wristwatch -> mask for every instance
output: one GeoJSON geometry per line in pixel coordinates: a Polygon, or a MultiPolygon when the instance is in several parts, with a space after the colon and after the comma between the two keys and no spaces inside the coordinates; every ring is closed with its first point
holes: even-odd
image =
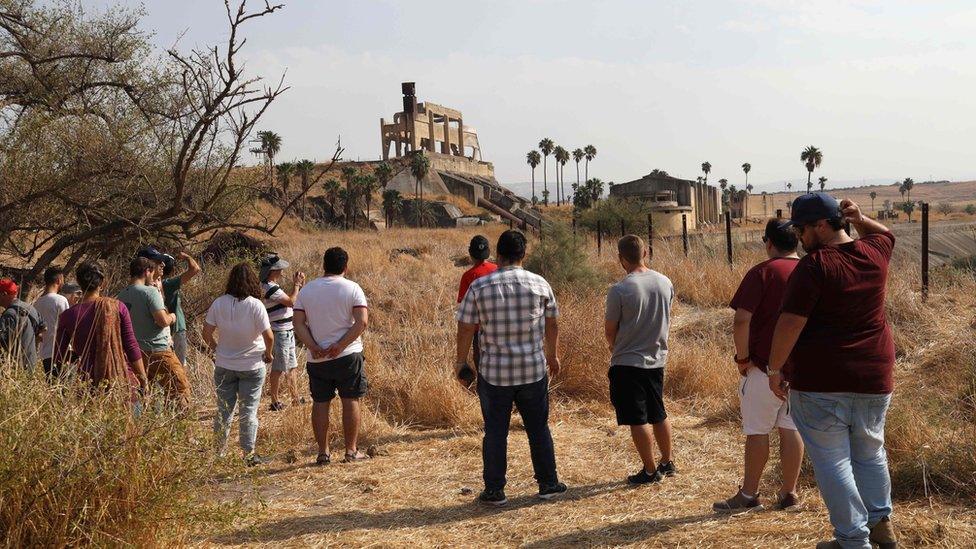
{"type": "Polygon", "coordinates": [[[768,370],[767,371],[767,376],[770,377],[776,375],[781,375],[783,371],[779,370],[776,370],[770,369],[768,370]]]}
{"type": "Polygon", "coordinates": [[[743,359],[739,359],[734,353],[733,358],[733,359],[735,363],[740,365],[744,365],[750,362],[752,358],[747,356],[747,357],[743,359]]]}

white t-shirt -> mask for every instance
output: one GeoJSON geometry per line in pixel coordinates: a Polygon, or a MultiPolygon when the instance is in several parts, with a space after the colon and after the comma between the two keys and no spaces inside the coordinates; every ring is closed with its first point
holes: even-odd
{"type": "MultiPolygon", "coordinates": [[[[343,277],[333,275],[315,279],[301,289],[297,297],[294,309],[304,311],[307,325],[315,341],[320,347],[325,348],[339,341],[354,324],[353,309],[367,306],[365,294],[358,284],[343,277]]],[[[363,351],[363,344],[360,336],[333,359],[314,360],[310,357],[307,362],[321,362],[338,358],[363,351]]]]}
{"type": "Polygon", "coordinates": [[[261,357],[266,348],[261,333],[270,328],[269,318],[262,302],[252,296],[241,300],[225,293],[216,299],[207,312],[205,321],[208,325],[217,327],[217,343],[215,365],[229,370],[244,371],[259,369],[265,365],[261,357]]]}
{"type": "Polygon", "coordinates": [[[55,338],[58,319],[61,313],[65,311],[69,308],[68,300],[63,296],[57,293],[47,293],[38,298],[33,305],[35,309],[46,326],[46,330],[42,337],[40,348],[40,357],[42,360],[52,358],[54,350],[55,338]]]}

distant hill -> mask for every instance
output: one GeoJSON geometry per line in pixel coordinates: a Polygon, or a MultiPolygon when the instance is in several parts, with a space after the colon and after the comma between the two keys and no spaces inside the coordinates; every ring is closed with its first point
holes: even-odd
{"type": "MultiPolygon", "coordinates": [[[[947,202],[957,205],[976,203],[976,181],[953,182],[945,181],[934,181],[930,182],[916,182],[911,192],[911,200],[928,202],[932,204],[947,202]]],[[[855,187],[831,188],[828,182],[825,191],[839,198],[849,198],[862,205],[869,208],[871,203],[870,193],[874,192],[878,194],[874,202],[876,207],[880,208],[884,201],[900,202],[908,198],[907,193],[904,198],[899,192],[899,184],[861,186],[855,187]]],[[[774,204],[795,197],[804,191],[788,193],[772,193],[774,204]]]]}

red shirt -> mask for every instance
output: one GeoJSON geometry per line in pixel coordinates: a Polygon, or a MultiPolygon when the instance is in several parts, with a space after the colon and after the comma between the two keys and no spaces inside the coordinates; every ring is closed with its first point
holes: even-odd
{"type": "Polygon", "coordinates": [[[477,279],[492,273],[498,269],[497,265],[489,261],[484,262],[469,269],[463,274],[460,282],[457,302],[460,304],[466,294],[471,283],[477,279]]]}
{"type": "Polygon", "coordinates": [[[767,369],[774,328],[779,315],[788,281],[799,260],[795,258],[773,258],[754,266],[744,277],[730,304],[733,309],[743,309],[752,313],[749,329],[748,352],[753,364],[765,372],[767,369]]]}
{"type": "Polygon", "coordinates": [[[889,232],[868,235],[846,244],[818,249],[800,260],[788,283],[782,312],[807,317],[808,321],[793,350],[785,374],[792,388],[802,391],[885,394],[893,391],[892,373],[895,357],[894,341],[886,320],[884,306],[888,268],[894,245],[894,236],[889,232]]]}

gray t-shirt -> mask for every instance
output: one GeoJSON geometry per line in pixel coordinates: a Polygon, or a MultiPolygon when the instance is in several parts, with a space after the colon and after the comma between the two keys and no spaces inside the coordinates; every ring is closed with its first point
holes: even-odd
{"type": "Polygon", "coordinates": [[[36,335],[46,327],[35,309],[30,305],[16,298],[12,304],[0,314],[0,352],[6,353],[14,360],[19,360],[25,368],[32,369],[38,360],[36,335]]]}
{"type": "Polygon", "coordinates": [[[607,299],[605,320],[618,322],[618,330],[610,365],[630,366],[648,369],[663,368],[667,360],[671,304],[674,296],[673,285],[667,277],[653,270],[628,274],[625,278],[610,288],[607,299]]]}

